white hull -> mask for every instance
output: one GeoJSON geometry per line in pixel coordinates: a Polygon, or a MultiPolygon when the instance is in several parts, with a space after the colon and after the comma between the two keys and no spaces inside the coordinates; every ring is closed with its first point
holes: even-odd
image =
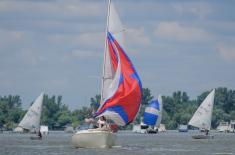
{"type": "Polygon", "coordinates": [[[160,124],[159,129],[158,127],[158,132],[166,132],[165,124],[160,124]]]}
{"type": "Polygon", "coordinates": [[[147,133],[147,128],[142,129],[141,126],[142,125],[135,125],[134,124],[133,129],[132,131],[136,133],[147,133]]]}
{"type": "Polygon", "coordinates": [[[48,126],[43,125],[41,126],[40,127],[40,131],[42,135],[48,135],[49,132],[48,127],[48,126]]]}
{"type": "Polygon", "coordinates": [[[18,126],[19,127],[16,127],[13,131],[13,132],[18,133],[23,133],[24,131],[24,129],[23,128],[18,126]]]}
{"type": "Polygon", "coordinates": [[[116,135],[113,133],[109,131],[102,131],[93,129],[90,129],[86,130],[78,131],[77,133],[72,136],[72,143],[75,147],[80,148],[111,148],[115,143],[116,135]]]}
{"type": "Polygon", "coordinates": [[[233,132],[234,134],[235,130],[235,121],[233,120],[232,120],[229,125],[229,132],[233,132]]]}
{"type": "Polygon", "coordinates": [[[155,127],[154,126],[154,130],[153,128],[152,130],[147,127],[149,126],[143,125],[145,126],[141,125],[135,125],[133,126],[133,130],[132,131],[136,133],[144,133],[142,134],[149,133],[155,133],[162,132],[166,132],[165,125],[164,124],[160,124],[160,127],[159,128],[155,127]]]}

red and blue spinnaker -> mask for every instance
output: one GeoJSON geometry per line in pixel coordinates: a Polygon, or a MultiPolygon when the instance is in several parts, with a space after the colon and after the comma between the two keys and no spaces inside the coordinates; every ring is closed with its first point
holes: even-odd
{"type": "Polygon", "coordinates": [[[142,93],[142,88],[141,81],[131,61],[127,55],[124,46],[124,29],[122,25],[118,15],[112,3],[111,3],[108,10],[108,19],[107,23],[106,46],[104,56],[104,61],[102,82],[101,97],[101,102],[99,107],[95,115],[98,117],[103,116],[114,121],[117,125],[124,126],[132,122],[135,118],[138,112],[141,103],[142,93]]]}
{"type": "Polygon", "coordinates": [[[111,119],[117,124],[123,126],[132,122],[135,118],[140,106],[142,94],[142,88],[141,81],[131,61],[128,57],[123,49],[115,39],[109,31],[107,37],[109,55],[110,55],[111,64],[114,71],[118,77],[118,82],[115,83],[119,86],[117,86],[116,89],[113,94],[104,100],[103,103],[96,113],[98,115],[103,115],[110,119],[111,119]]]}

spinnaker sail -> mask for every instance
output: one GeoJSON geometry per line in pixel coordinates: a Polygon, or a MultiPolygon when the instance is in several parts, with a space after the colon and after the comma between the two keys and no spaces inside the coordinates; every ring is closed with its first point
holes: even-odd
{"type": "Polygon", "coordinates": [[[107,26],[106,43],[104,57],[103,76],[102,80],[101,101],[100,105],[96,113],[96,117],[104,116],[108,119],[113,120],[117,125],[124,126],[132,122],[135,118],[138,112],[140,106],[142,94],[142,86],[141,81],[131,61],[127,55],[125,50],[124,43],[124,29],[114,6],[111,2],[109,5],[107,26]]]}
{"type": "Polygon", "coordinates": [[[146,125],[150,126],[154,126],[159,127],[161,122],[162,116],[162,99],[161,95],[159,95],[157,100],[152,100],[149,105],[145,108],[143,123],[146,125]]]}

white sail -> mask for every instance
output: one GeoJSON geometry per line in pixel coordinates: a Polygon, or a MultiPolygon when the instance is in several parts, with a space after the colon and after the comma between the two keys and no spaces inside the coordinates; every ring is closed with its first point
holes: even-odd
{"type": "Polygon", "coordinates": [[[27,112],[21,121],[18,126],[28,130],[39,129],[40,127],[40,120],[42,108],[43,97],[44,95],[42,92],[40,95],[34,102],[28,110],[27,112]]]}
{"type": "Polygon", "coordinates": [[[215,90],[213,89],[198,108],[191,119],[188,124],[198,128],[203,129],[210,130],[211,124],[212,115],[214,100],[215,90]]]}
{"type": "Polygon", "coordinates": [[[158,127],[159,129],[160,125],[162,118],[162,112],[163,108],[162,97],[161,95],[158,96],[159,108],[159,113],[158,118],[156,123],[156,127],[158,127]]]}
{"type": "MultiPolygon", "coordinates": [[[[108,47],[107,46],[107,37],[106,35],[105,48],[104,56],[103,73],[102,81],[101,100],[101,105],[102,105],[104,101],[114,94],[118,86],[119,79],[120,75],[120,60],[118,63],[118,67],[115,73],[114,70],[112,67],[111,60],[108,47]]],[[[106,34],[109,32],[113,33],[112,34],[119,43],[122,48],[124,47],[124,29],[122,25],[118,15],[114,6],[110,1],[109,3],[107,21],[107,30],[106,34]]]]}

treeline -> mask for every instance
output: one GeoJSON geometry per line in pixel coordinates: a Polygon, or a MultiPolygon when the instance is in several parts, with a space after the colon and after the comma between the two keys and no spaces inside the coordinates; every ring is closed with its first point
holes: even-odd
{"type": "MultiPolygon", "coordinates": [[[[43,102],[43,108],[42,113],[41,124],[48,125],[50,129],[61,129],[67,125],[71,125],[75,127],[80,124],[84,123],[84,119],[92,116],[92,112],[98,108],[99,103],[100,99],[100,95],[96,95],[90,99],[90,105],[87,107],[83,107],[79,109],[69,110],[68,106],[62,102],[62,95],[56,96],[55,95],[51,96],[45,95],[43,102]]],[[[190,119],[197,108],[202,102],[209,93],[209,91],[204,92],[195,99],[191,101],[186,92],[176,91],[170,96],[162,96],[163,100],[163,117],[162,121],[166,126],[167,129],[176,129],[179,124],[187,124],[190,119]]],[[[229,89],[220,87],[216,89],[215,96],[215,102],[213,111],[212,122],[212,128],[216,128],[220,121],[226,121],[235,120],[235,90],[231,90],[229,89]]],[[[8,129],[11,129],[17,126],[17,125],[23,117],[26,111],[22,109],[22,103],[19,95],[14,96],[10,95],[8,96],[0,96],[0,127],[4,127],[8,129]]],[[[141,117],[143,116],[144,110],[153,97],[149,88],[143,88],[143,93],[141,107],[136,119],[134,123],[140,123],[141,117]]],[[[132,124],[125,127],[121,129],[131,129],[132,124]]]]}
{"type": "MultiPolygon", "coordinates": [[[[44,95],[43,102],[43,106],[41,118],[41,124],[43,125],[47,125],[51,129],[61,129],[63,128],[67,125],[72,125],[75,127],[82,123],[86,117],[91,117],[91,108],[87,107],[82,107],[81,109],[77,109],[73,111],[69,110],[68,106],[62,103],[62,97],[61,95],[57,96],[53,95],[53,96],[44,95]]],[[[20,96],[16,95],[17,96],[8,95],[10,96],[0,96],[0,128],[3,127],[7,129],[12,129],[16,127],[23,117],[27,111],[28,110],[23,110],[21,101],[20,96]]]]}
{"type": "MultiPolygon", "coordinates": [[[[167,129],[177,129],[180,124],[187,124],[198,107],[200,105],[210,92],[211,90],[204,92],[198,96],[195,100],[190,100],[190,99],[186,92],[179,91],[173,92],[172,96],[162,96],[163,102],[163,110],[162,123],[165,124],[167,129]]],[[[235,90],[230,90],[224,87],[220,87],[216,89],[215,94],[214,104],[212,118],[212,128],[216,128],[219,124],[219,122],[223,121],[227,121],[228,122],[231,120],[235,120],[235,90]]],[[[144,87],[143,91],[142,106],[135,123],[139,123],[142,116],[143,116],[144,110],[147,105],[153,98],[149,89],[144,87]]]]}
{"type": "Polygon", "coordinates": [[[25,112],[22,109],[21,105],[22,105],[21,101],[20,96],[16,95],[16,96],[9,95],[9,96],[0,97],[0,127],[4,126],[3,125],[8,129],[13,127],[15,123],[19,122],[20,120],[23,116],[25,112]]]}
{"type": "MultiPolygon", "coordinates": [[[[202,94],[198,96],[196,100],[190,100],[186,92],[182,92],[180,91],[174,92],[172,96],[163,96],[163,101],[164,107],[163,118],[162,122],[166,124],[166,127],[170,129],[174,129],[178,127],[179,124],[187,124],[198,107],[200,105],[210,92],[212,90],[204,92],[202,94]]],[[[228,90],[230,89],[220,87],[216,89],[215,94],[214,104],[212,118],[212,128],[216,128],[219,124],[219,122],[223,121],[227,121],[228,122],[231,120],[235,120],[235,90],[228,90]]]]}

